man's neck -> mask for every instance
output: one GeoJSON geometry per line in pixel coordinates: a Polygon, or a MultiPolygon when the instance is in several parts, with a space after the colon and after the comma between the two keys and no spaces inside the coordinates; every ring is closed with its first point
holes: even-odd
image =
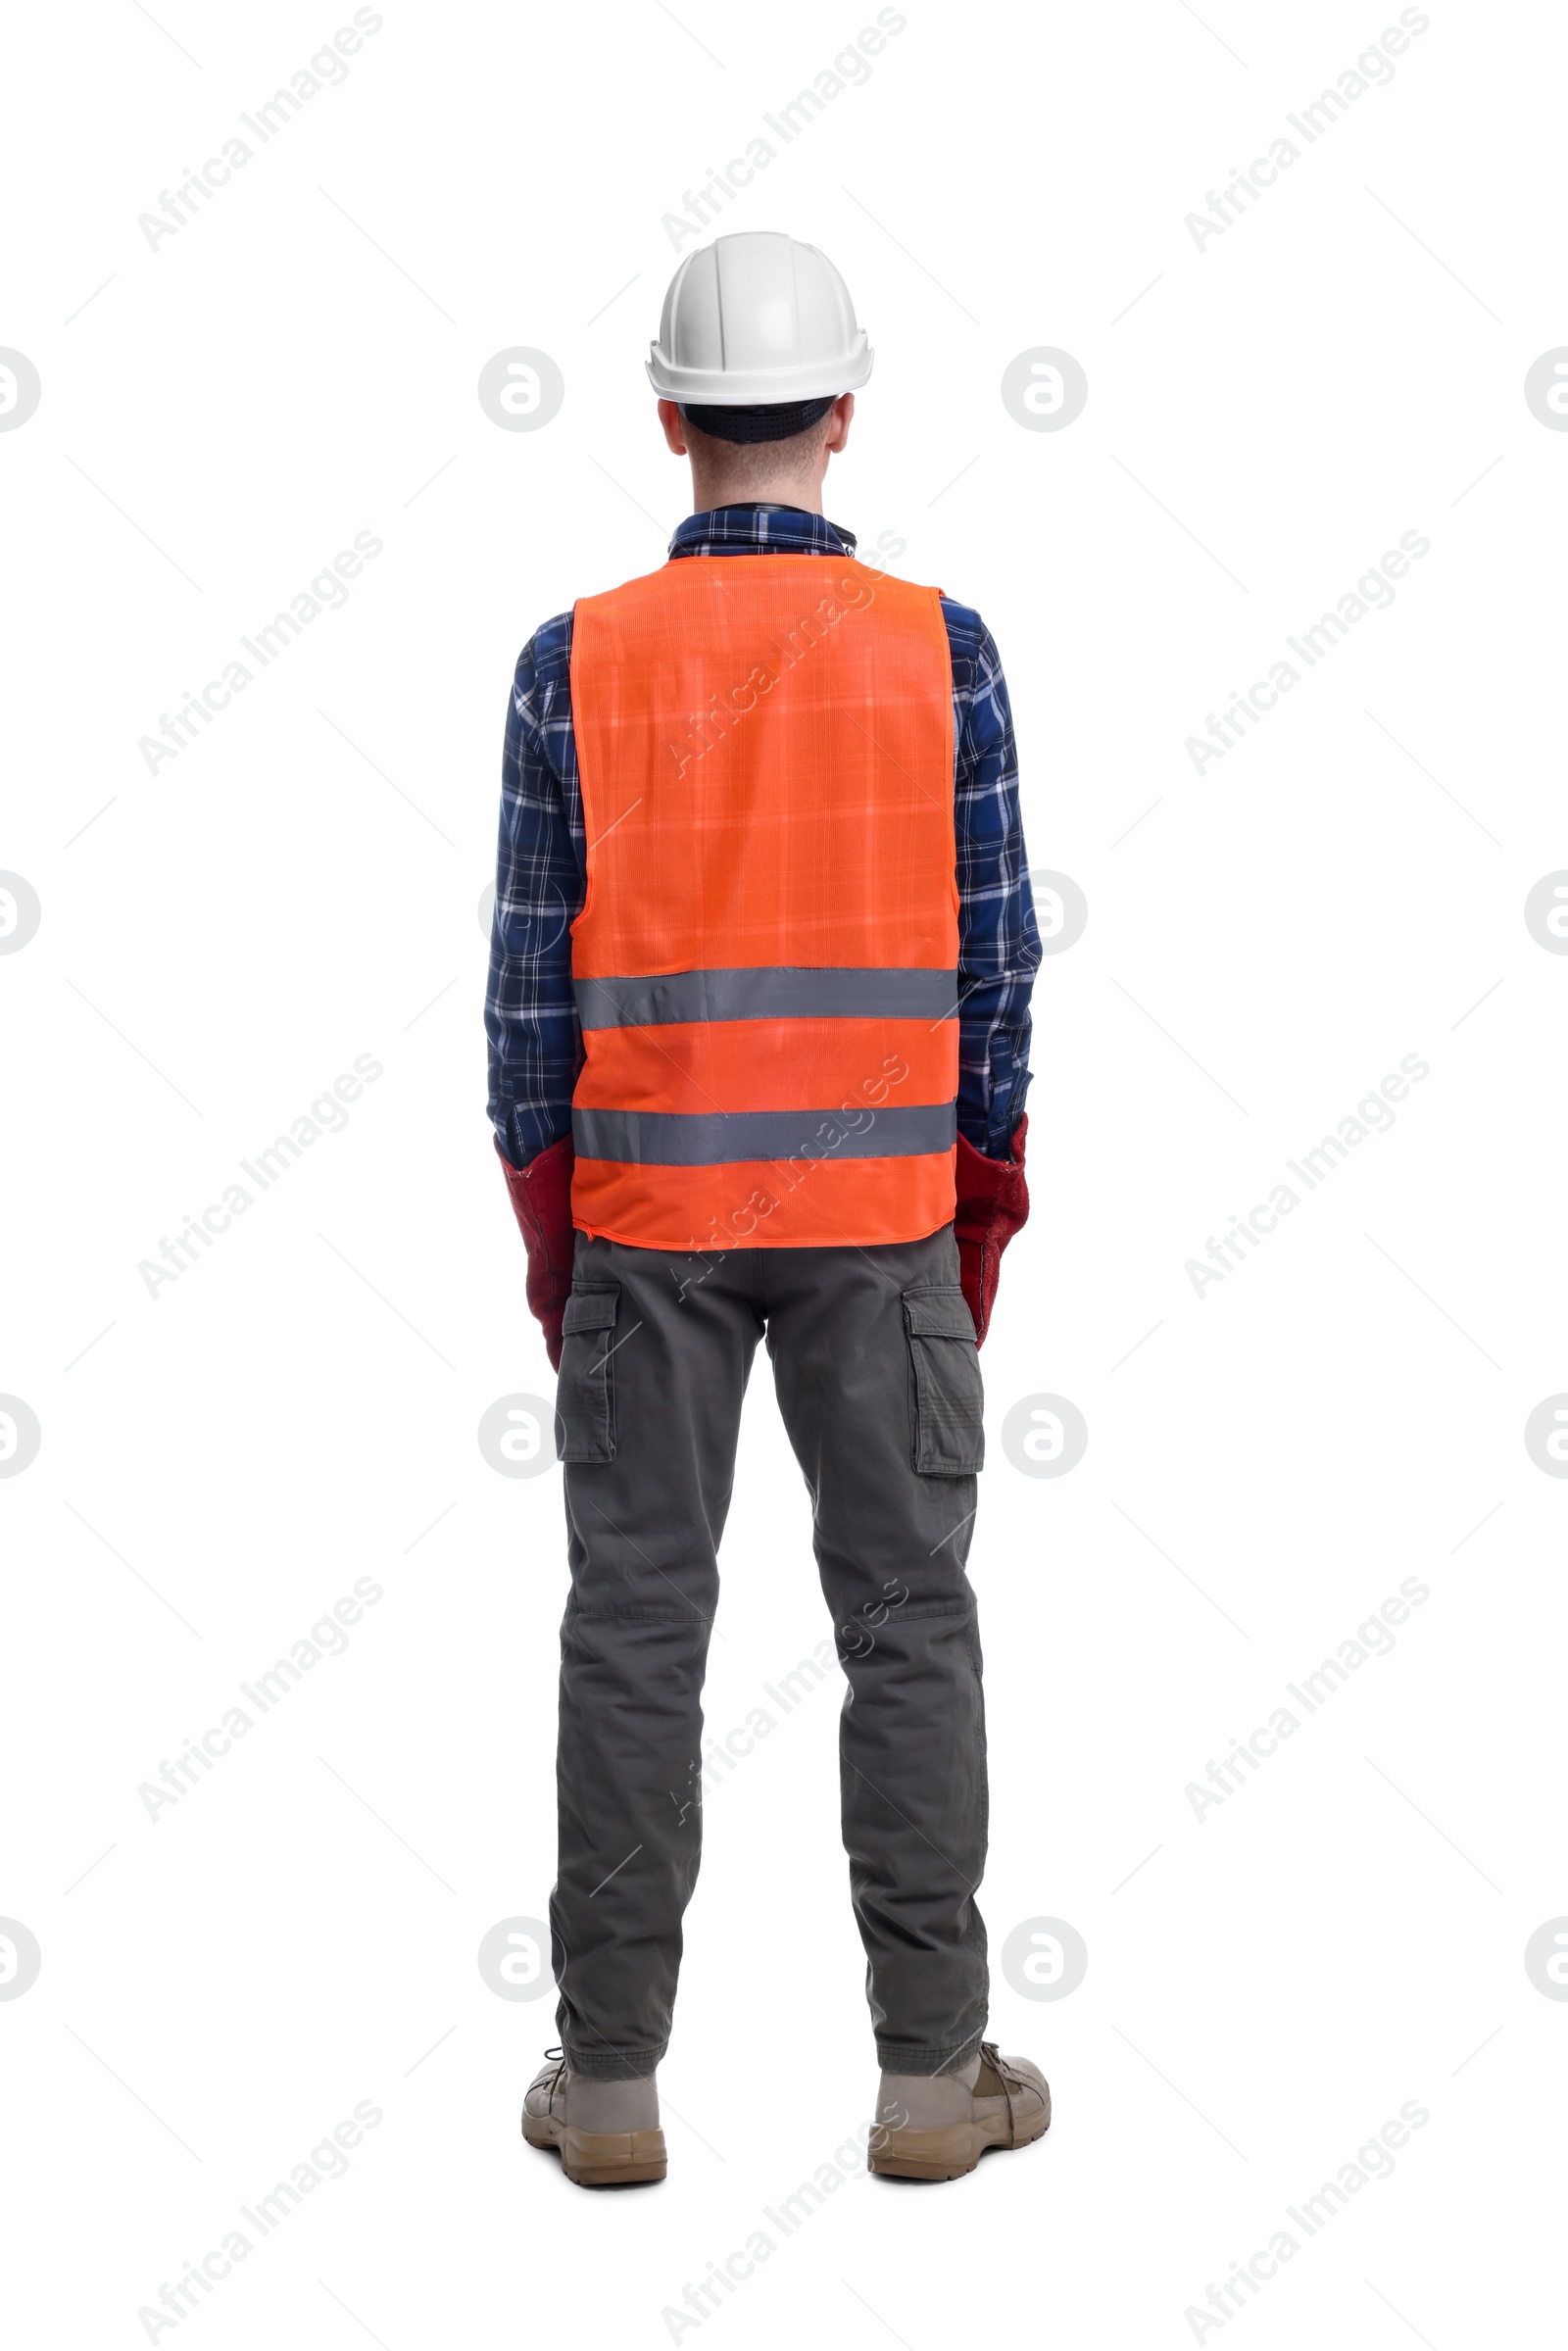
{"type": "Polygon", "coordinates": [[[753,483],[727,490],[722,481],[694,475],[693,482],[694,513],[710,512],[727,506],[781,506],[800,512],[822,514],[821,485],[797,480],[759,484],[753,483]]]}
{"type": "Polygon", "coordinates": [[[770,498],[726,499],[711,507],[700,507],[693,511],[700,513],[722,512],[758,512],[821,514],[821,508],[808,508],[792,501],[770,498]]]}

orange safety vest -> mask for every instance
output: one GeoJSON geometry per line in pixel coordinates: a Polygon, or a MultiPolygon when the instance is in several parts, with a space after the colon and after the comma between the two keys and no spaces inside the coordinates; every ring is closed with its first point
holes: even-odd
{"type": "Polygon", "coordinates": [[[893,580],[846,557],[792,554],[685,559],[574,607],[570,695],[587,840],[587,895],[572,930],[572,974],[586,1055],[573,1095],[573,1223],[587,1233],[637,1246],[683,1249],[893,1244],[930,1235],[954,1217],[958,1028],[952,671],[939,591],[893,580]]]}

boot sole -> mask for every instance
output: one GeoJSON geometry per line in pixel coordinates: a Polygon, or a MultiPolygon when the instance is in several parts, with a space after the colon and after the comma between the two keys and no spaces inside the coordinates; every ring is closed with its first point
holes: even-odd
{"type": "Polygon", "coordinates": [[[666,2178],[667,2162],[664,2137],[662,2129],[626,2132],[595,2133],[574,2130],[552,2117],[537,2117],[523,2114],[522,2134],[529,2145],[559,2151],[564,2176],[575,2184],[591,2187],[656,2182],[666,2178]]]}
{"type": "Polygon", "coordinates": [[[868,2171],[881,2176],[932,2181],[952,2180],[974,2171],[983,2153],[995,2147],[1008,2152],[1039,2140],[1051,2126],[1050,2099],[1038,2115],[1018,2121],[1015,2138],[1010,2138],[1006,2114],[941,2130],[886,2129],[874,2132],[867,2151],[868,2171]]]}

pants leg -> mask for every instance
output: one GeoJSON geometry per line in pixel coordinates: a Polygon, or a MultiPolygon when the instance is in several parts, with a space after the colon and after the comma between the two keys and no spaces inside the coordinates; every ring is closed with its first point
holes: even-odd
{"type": "Polygon", "coordinates": [[[965,1572],[981,1456],[981,1384],[972,1324],[961,1295],[952,1227],[913,1245],[758,1251],[780,1411],[812,1496],[816,1557],[849,1687],[841,1716],[842,1821],[856,1916],[867,1956],[867,1993],[882,2067],[905,2074],[933,2074],[962,2063],[977,2047],[987,2020],[988,1968],[984,1926],[972,1896],[984,1870],[988,1806],[984,1712],[974,1592],[965,1572]]]}
{"type": "Polygon", "coordinates": [[[697,1879],[701,1842],[701,1694],[717,1590],[716,1554],[729,1503],[743,1394],[760,1328],[753,1250],[711,1260],[578,1237],[558,1391],[558,1437],[564,1457],[571,1590],[563,1625],[558,1762],[559,1870],[550,1904],[560,2037],[573,2071],[609,2081],[649,2073],[667,2045],[681,1948],[681,1919],[697,1879]]]}

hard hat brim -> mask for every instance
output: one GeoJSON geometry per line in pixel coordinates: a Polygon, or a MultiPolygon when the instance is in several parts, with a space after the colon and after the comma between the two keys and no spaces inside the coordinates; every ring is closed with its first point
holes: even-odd
{"type": "Polygon", "coordinates": [[[803,367],[736,371],[684,368],[674,366],[658,343],[653,344],[646,367],[651,384],[659,396],[685,405],[732,407],[783,404],[857,390],[867,381],[875,359],[862,329],[855,346],[836,358],[803,367]]]}

